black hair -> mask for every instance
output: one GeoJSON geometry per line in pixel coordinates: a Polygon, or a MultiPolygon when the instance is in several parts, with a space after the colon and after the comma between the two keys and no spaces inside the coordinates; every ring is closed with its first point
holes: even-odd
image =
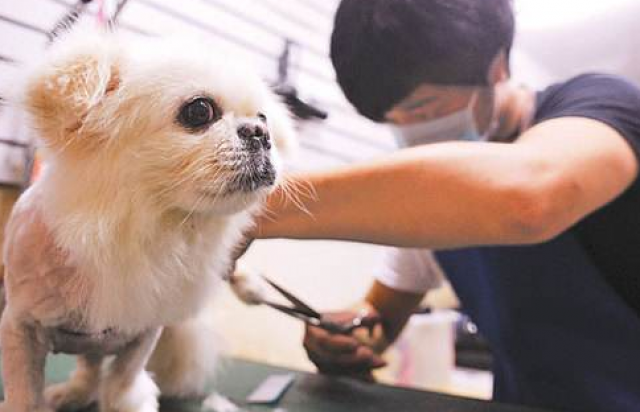
{"type": "Polygon", "coordinates": [[[385,113],[422,83],[473,85],[487,85],[489,68],[494,57],[502,50],[508,55],[513,42],[515,24],[511,0],[342,0],[336,14],[331,41],[331,59],[336,72],[338,82],[347,98],[361,114],[375,121],[383,121],[385,113]]]}

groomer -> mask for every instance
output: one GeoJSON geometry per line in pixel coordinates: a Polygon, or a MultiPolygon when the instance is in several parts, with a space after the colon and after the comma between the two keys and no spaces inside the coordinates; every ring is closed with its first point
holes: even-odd
{"type": "MultiPolygon", "coordinates": [[[[293,176],[301,182],[311,182],[317,196],[304,202],[310,214],[289,203],[282,203],[283,193],[276,192],[269,201],[270,216],[260,221],[254,238],[339,239],[436,250],[437,259],[466,308],[491,343],[495,357],[495,400],[573,411],[637,412],[640,408],[640,186],[637,175],[640,152],[640,89],[620,77],[598,74],[584,74],[537,93],[509,82],[509,54],[514,33],[514,17],[510,0],[343,0],[338,10],[331,42],[331,56],[343,93],[363,116],[390,126],[406,148],[377,160],[332,171],[293,176]]],[[[305,343],[316,363],[336,368],[358,345],[346,346],[343,337],[327,337],[310,330],[305,343]]],[[[393,337],[393,304],[382,316],[393,337]]]]}

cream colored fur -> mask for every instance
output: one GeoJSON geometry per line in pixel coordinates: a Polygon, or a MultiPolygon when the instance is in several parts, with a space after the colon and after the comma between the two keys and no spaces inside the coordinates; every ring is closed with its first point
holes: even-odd
{"type": "Polygon", "coordinates": [[[256,269],[249,266],[241,261],[238,261],[235,271],[230,280],[231,287],[236,296],[244,303],[248,305],[257,305],[262,304],[267,297],[267,286],[265,281],[261,278],[259,273],[256,269]]]}
{"type": "MultiPolygon", "coordinates": [[[[216,339],[210,324],[212,317],[201,310],[213,297],[217,284],[231,263],[231,248],[238,242],[273,183],[250,190],[230,190],[234,181],[251,173],[257,161],[245,149],[237,131],[240,124],[258,122],[258,112],[267,115],[267,127],[277,146],[291,146],[293,129],[284,109],[253,71],[229,64],[228,59],[201,45],[153,39],[141,40],[139,44],[121,40],[117,35],[82,29],[60,41],[28,78],[23,101],[45,150],[45,168],[39,180],[21,197],[8,224],[4,252],[6,267],[7,306],[0,327],[5,385],[7,400],[0,409],[17,412],[79,406],[98,399],[102,411],[157,411],[156,384],[165,395],[192,395],[200,392],[215,363],[216,339]],[[41,354],[51,343],[53,330],[71,325],[96,334],[109,330],[115,336],[116,358],[101,371],[102,358],[82,363],[69,384],[49,389],[46,403],[42,397],[41,354]],[[179,125],[175,117],[186,100],[199,95],[211,96],[222,111],[221,118],[204,131],[190,132],[179,125]],[[144,371],[148,359],[154,381],[144,371]]],[[[278,177],[281,162],[274,147],[268,155],[278,177]]]]}
{"type": "Polygon", "coordinates": [[[154,379],[165,396],[178,397],[186,397],[202,395],[202,390],[207,382],[211,379],[216,366],[216,358],[221,347],[221,340],[215,328],[214,317],[211,306],[207,306],[198,316],[174,326],[165,327],[160,339],[148,364],[147,369],[152,372],[154,379]]]}

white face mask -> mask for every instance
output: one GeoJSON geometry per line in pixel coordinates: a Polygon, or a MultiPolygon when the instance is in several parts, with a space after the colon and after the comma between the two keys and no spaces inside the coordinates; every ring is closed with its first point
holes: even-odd
{"type": "Polygon", "coordinates": [[[494,122],[484,134],[480,134],[474,114],[474,105],[478,95],[474,95],[467,107],[463,109],[443,117],[432,120],[402,126],[392,125],[391,128],[400,147],[404,148],[417,146],[425,144],[456,140],[461,141],[487,141],[491,133],[495,128],[494,122]]]}

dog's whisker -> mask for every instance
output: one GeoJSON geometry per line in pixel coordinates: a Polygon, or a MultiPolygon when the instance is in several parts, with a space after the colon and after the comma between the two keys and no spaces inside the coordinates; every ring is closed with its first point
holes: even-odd
{"type": "Polygon", "coordinates": [[[315,192],[310,184],[305,185],[304,183],[295,181],[286,177],[285,177],[281,186],[284,197],[283,202],[289,201],[301,211],[309,216],[313,216],[304,202],[303,197],[314,201],[317,200],[315,192]]]}

